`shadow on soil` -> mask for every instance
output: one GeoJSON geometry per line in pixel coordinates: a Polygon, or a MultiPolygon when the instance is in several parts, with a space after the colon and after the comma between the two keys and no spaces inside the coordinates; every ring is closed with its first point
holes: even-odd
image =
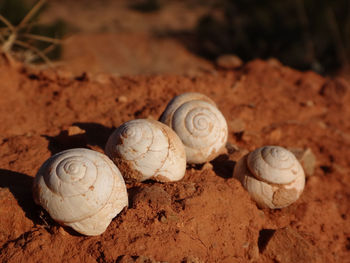
{"type": "Polygon", "coordinates": [[[213,165],[213,169],[216,174],[217,175],[225,179],[232,178],[233,176],[233,172],[236,162],[228,159],[230,158],[226,155],[220,155],[210,163],[213,165]]]}
{"type": "Polygon", "coordinates": [[[261,231],[260,229],[258,241],[259,252],[262,253],[265,249],[266,248],[268,243],[276,231],[277,230],[271,229],[262,229],[261,231]]]}
{"type": "Polygon", "coordinates": [[[4,169],[0,169],[0,187],[4,188],[8,188],[13,195],[17,201],[19,205],[24,211],[26,216],[36,224],[40,222],[38,214],[38,206],[34,202],[32,195],[32,190],[33,178],[25,174],[12,171],[4,169]]]}
{"type": "Polygon", "coordinates": [[[111,134],[115,129],[115,127],[110,128],[100,124],[96,123],[86,123],[80,122],[82,123],[76,122],[78,123],[73,123],[73,125],[77,126],[81,129],[86,131],[86,136],[87,144],[92,145],[99,146],[103,150],[108,139],[111,134]]]}
{"type": "Polygon", "coordinates": [[[43,135],[49,142],[48,148],[52,154],[52,155],[62,151],[74,148],[91,148],[88,146],[99,146],[103,151],[108,138],[115,128],[109,128],[103,125],[96,123],[81,123],[76,123],[71,124],[78,127],[85,132],[80,134],[70,135],[67,130],[62,130],[59,134],[55,136],[51,136],[43,135]]]}

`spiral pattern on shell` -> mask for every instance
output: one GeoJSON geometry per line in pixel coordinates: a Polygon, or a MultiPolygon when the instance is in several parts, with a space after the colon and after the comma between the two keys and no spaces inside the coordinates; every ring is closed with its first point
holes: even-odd
{"type": "Polygon", "coordinates": [[[49,176],[44,176],[45,183],[49,187],[51,191],[63,197],[69,197],[78,195],[83,194],[88,191],[88,187],[93,185],[96,181],[97,173],[97,169],[92,160],[88,158],[83,158],[80,156],[75,155],[61,159],[53,164],[52,168],[54,172],[49,176]]]}
{"type": "MultiPolygon", "coordinates": [[[[112,137],[111,135],[110,140],[117,140],[113,143],[106,143],[106,153],[110,156],[112,152],[118,153],[118,155],[122,156],[127,160],[132,161],[136,160],[146,153],[148,149],[156,150],[158,149],[154,149],[155,145],[152,145],[153,139],[156,136],[160,136],[159,131],[153,129],[151,123],[138,120],[134,120],[123,124],[116,130],[114,134],[118,134],[118,136],[112,137]]],[[[166,140],[163,135],[160,139],[163,139],[165,143],[166,140]]]]}
{"type": "Polygon", "coordinates": [[[257,149],[240,159],[237,163],[234,170],[234,177],[241,181],[242,185],[247,189],[251,196],[257,203],[260,207],[268,207],[272,209],[285,207],[291,204],[297,200],[303,191],[305,184],[305,175],[300,163],[290,151],[278,146],[266,146],[257,149]]]}
{"type": "MultiPolygon", "coordinates": [[[[209,98],[206,100],[198,100],[197,97],[191,98],[191,92],[188,96],[180,95],[171,101],[162,115],[160,120],[171,127],[178,135],[185,146],[187,159],[187,163],[202,163],[214,159],[224,148],[227,140],[228,132],[227,124],[225,119],[221,112],[216,107],[209,98]]],[[[204,94],[200,96],[203,98],[204,94]]]]}
{"type": "Polygon", "coordinates": [[[174,114],[172,123],[172,127],[177,134],[181,134],[181,138],[186,147],[201,149],[200,148],[204,149],[212,145],[217,141],[218,137],[222,137],[225,138],[222,129],[219,124],[223,122],[217,109],[208,103],[201,101],[192,101],[184,104],[179,107],[174,114]]]}
{"type": "Polygon", "coordinates": [[[172,121],[173,114],[176,110],[178,108],[183,104],[190,101],[197,100],[203,101],[207,102],[215,107],[217,107],[215,103],[215,102],[205,95],[200,93],[194,92],[186,92],[175,97],[169,102],[165,110],[159,119],[162,122],[166,124],[171,123],[172,121]]]}
{"type": "MultiPolygon", "coordinates": [[[[47,211],[53,219],[66,225],[74,224],[92,217],[101,212],[107,215],[107,218],[101,219],[109,221],[106,228],[110,221],[123,207],[127,205],[127,195],[124,181],[117,167],[103,154],[87,149],[71,149],[56,154],[50,158],[42,165],[37,174],[34,181],[34,200],[39,204],[47,211]],[[106,207],[108,211],[102,211],[106,207]]],[[[84,230],[77,229],[72,226],[75,230],[82,233],[84,230]]]]}
{"type": "Polygon", "coordinates": [[[295,179],[302,169],[298,161],[292,153],[282,147],[276,146],[266,146],[260,148],[249,154],[247,162],[249,168],[252,173],[259,179],[270,183],[283,184],[287,184],[295,180],[295,179]]]}
{"type": "Polygon", "coordinates": [[[186,165],[184,148],[180,140],[174,132],[167,126],[157,121],[142,119],[128,121],[116,129],[109,138],[106,145],[105,152],[117,165],[123,172],[123,176],[128,180],[144,181],[151,178],[160,181],[175,181],[179,180],[184,176],[186,165]]]}

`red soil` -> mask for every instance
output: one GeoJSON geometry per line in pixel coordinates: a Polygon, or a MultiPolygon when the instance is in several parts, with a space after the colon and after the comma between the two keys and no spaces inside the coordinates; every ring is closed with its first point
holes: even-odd
{"type": "Polygon", "coordinates": [[[342,79],[330,80],[310,72],[302,73],[272,62],[254,61],[235,71],[217,71],[195,77],[165,76],[141,77],[114,77],[106,75],[93,78],[88,75],[75,76],[69,72],[53,70],[40,71],[10,64],[3,57],[0,61],[0,226],[0,262],[9,262],[201,262],[349,262],[350,254],[350,118],[350,86],[342,79]],[[102,152],[106,141],[113,129],[126,121],[137,118],[158,118],[172,96],[188,91],[203,92],[215,101],[227,120],[229,127],[229,143],[238,147],[238,151],[231,150],[210,164],[188,168],[184,179],[176,183],[163,183],[148,182],[128,185],[130,206],[114,219],[104,234],[96,237],[85,237],[59,226],[32,201],[31,188],[33,178],[41,164],[55,152],[74,147],[86,147],[102,152]],[[261,146],[270,144],[293,148],[311,148],[317,159],[317,164],[314,175],[307,178],[305,190],[300,199],[289,207],[277,210],[259,209],[238,181],[231,176],[236,161],[247,152],[261,146]],[[81,134],[72,133],[73,125],[83,130],[81,134]]]}

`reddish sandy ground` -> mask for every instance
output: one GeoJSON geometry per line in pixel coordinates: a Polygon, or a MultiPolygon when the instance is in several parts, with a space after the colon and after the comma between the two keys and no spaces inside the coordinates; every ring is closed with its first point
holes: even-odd
{"type": "Polygon", "coordinates": [[[89,74],[76,76],[66,71],[52,70],[41,71],[10,64],[5,58],[0,59],[0,262],[7,262],[235,262],[350,262],[350,154],[350,87],[343,79],[330,80],[309,72],[303,73],[280,65],[275,61],[253,61],[234,71],[215,71],[195,77],[165,76],[119,77],[103,75],[93,78],[89,74]],[[102,152],[106,141],[113,129],[126,121],[137,118],[158,119],[171,97],[186,91],[199,91],[211,97],[219,106],[229,125],[229,152],[205,166],[189,167],[183,180],[176,183],[162,183],[148,182],[128,185],[130,206],[114,219],[104,234],[96,237],[85,237],[59,226],[33,202],[31,188],[33,178],[41,164],[55,152],[75,147],[86,147],[102,152]],[[294,148],[311,148],[317,159],[314,175],[307,178],[305,189],[300,199],[289,207],[277,210],[259,209],[238,181],[231,176],[237,160],[247,152],[261,146],[271,144],[294,148]],[[79,127],[83,134],[71,133],[73,125],[79,127]]]}
{"type": "Polygon", "coordinates": [[[176,35],[185,32],[194,30],[200,18],[212,9],[209,4],[199,3],[195,0],[185,1],[161,1],[160,9],[153,12],[140,12],[129,7],[139,1],[119,0],[105,0],[101,1],[87,0],[77,0],[73,1],[61,0],[50,0],[47,8],[40,17],[40,23],[49,24],[58,20],[64,21],[69,33],[64,37],[62,55],[58,64],[76,75],[80,74],[84,71],[88,71],[93,75],[101,73],[106,73],[118,76],[129,74],[145,75],[156,74],[168,74],[197,75],[198,73],[211,71],[213,67],[209,62],[190,52],[176,35]]]}

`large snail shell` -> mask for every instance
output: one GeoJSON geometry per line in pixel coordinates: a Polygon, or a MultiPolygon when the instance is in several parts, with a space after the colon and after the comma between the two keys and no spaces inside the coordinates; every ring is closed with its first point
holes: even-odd
{"type": "Polygon", "coordinates": [[[184,147],[181,141],[175,133],[167,126],[157,121],[142,119],[128,121],[116,129],[108,139],[105,150],[106,154],[113,160],[122,171],[125,179],[129,181],[143,181],[148,179],[152,179],[163,182],[170,181],[177,181],[183,178],[186,168],[186,157],[184,147]]]}
{"type": "Polygon", "coordinates": [[[98,235],[104,232],[112,220],[124,207],[128,205],[128,200],[126,188],[123,178],[118,169],[108,157],[103,154],[91,150],[78,148],[64,151],[56,154],[51,157],[42,165],[37,174],[34,181],[33,192],[35,202],[43,207],[50,215],[55,220],[64,225],[72,227],[76,231],[85,235],[98,235]]]}
{"type": "Polygon", "coordinates": [[[240,180],[243,185],[260,207],[281,208],[288,206],[297,200],[303,191],[305,183],[305,177],[303,169],[299,162],[291,152],[282,147],[276,146],[265,146],[256,150],[245,156],[237,162],[234,172],[234,177],[240,180]]]}
{"type": "Polygon", "coordinates": [[[168,125],[175,131],[182,141],[185,146],[186,154],[188,163],[203,163],[213,159],[223,152],[227,140],[228,132],[227,124],[225,119],[221,112],[217,108],[214,102],[203,94],[195,93],[185,93],[174,98],[169,104],[160,118],[160,121],[168,125]]]}

